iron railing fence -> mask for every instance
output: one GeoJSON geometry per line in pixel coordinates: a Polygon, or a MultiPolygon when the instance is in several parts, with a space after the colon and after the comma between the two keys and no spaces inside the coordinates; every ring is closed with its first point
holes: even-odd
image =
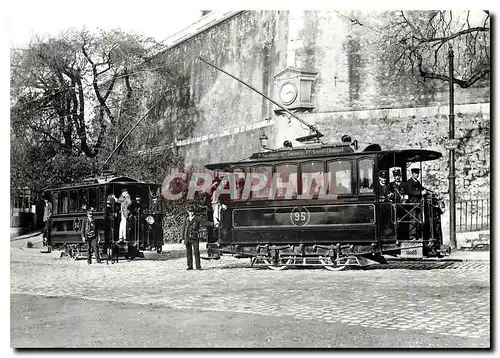
{"type": "Polygon", "coordinates": [[[489,230],[490,228],[490,198],[477,198],[479,199],[461,200],[456,202],[456,232],[459,233],[476,231],[489,230]]]}

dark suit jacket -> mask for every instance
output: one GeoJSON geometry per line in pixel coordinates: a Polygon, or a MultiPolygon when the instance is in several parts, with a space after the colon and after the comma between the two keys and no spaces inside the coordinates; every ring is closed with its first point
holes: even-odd
{"type": "Polygon", "coordinates": [[[422,193],[423,187],[420,181],[416,180],[416,181],[410,178],[406,183],[405,188],[406,186],[405,191],[409,196],[409,200],[413,202],[417,202],[421,200],[422,193]]]}
{"type": "Polygon", "coordinates": [[[206,221],[198,215],[195,215],[191,221],[187,215],[184,221],[182,231],[182,240],[184,240],[186,244],[199,242],[199,235],[200,229],[202,225],[208,226],[212,226],[214,224],[206,221]]]}
{"type": "Polygon", "coordinates": [[[85,218],[83,222],[82,229],[81,233],[84,240],[90,240],[98,237],[98,233],[97,224],[94,218],[93,221],[93,228],[88,218],[85,218]],[[92,234],[93,231],[93,236],[92,234]]]}
{"type": "Polygon", "coordinates": [[[402,183],[401,181],[399,185],[394,181],[389,184],[389,192],[395,195],[391,198],[393,198],[399,202],[402,201],[403,197],[406,193],[405,190],[405,186],[403,182],[402,183]]]}

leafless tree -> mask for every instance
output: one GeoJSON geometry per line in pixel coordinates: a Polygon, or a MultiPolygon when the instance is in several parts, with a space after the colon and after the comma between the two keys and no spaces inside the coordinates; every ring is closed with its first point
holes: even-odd
{"type": "Polygon", "coordinates": [[[15,129],[27,130],[31,132],[31,138],[50,142],[67,153],[81,153],[90,158],[97,156],[106,136],[108,127],[116,124],[116,110],[109,105],[112,95],[121,98],[124,91],[126,95],[125,102],[132,97],[131,73],[137,70],[133,64],[140,62],[146,54],[147,42],[139,36],[115,31],[96,35],[83,31],[69,31],[56,38],[36,39],[28,48],[21,51],[11,51],[11,103],[12,123],[15,129]],[[118,79],[124,84],[118,89],[116,85],[118,79]]]}
{"type": "Polygon", "coordinates": [[[430,79],[449,81],[448,58],[448,52],[451,47],[454,51],[454,65],[453,82],[464,88],[468,88],[480,80],[488,77],[490,73],[490,15],[488,11],[452,11],[437,10],[435,11],[402,11],[390,13],[388,24],[382,27],[381,31],[385,51],[388,59],[395,67],[400,75],[410,72],[414,75],[420,76],[423,80],[430,79]]]}

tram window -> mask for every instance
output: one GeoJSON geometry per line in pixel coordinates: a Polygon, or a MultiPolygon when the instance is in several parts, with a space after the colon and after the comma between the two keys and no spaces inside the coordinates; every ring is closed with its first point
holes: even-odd
{"type": "Polygon", "coordinates": [[[358,161],[358,180],[359,192],[360,194],[367,193],[373,193],[373,161],[370,157],[366,159],[362,159],[358,161]]]}
{"type": "Polygon", "coordinates": [[[96,210],[98,210],[97,205],[97,189],[95,188],[89,188],[88,191],[88,205],[89,209],[91,207],[95,209],[96,210]]]}
{"type": "Polygon", "coordinates": [[[316,196],[320,194],[322,187],[327,184],[324,181],[324,162],[318,161],[314,161],[310,162],[305,162],[300,164],[301,170],[301,180],[302,186],[301,195],[311,195],[316,196]]]}
{"type": "Polygon", "coordinates": [[[59,210],[59,194],[58,192],[54,192],[52,195],[52,203],[53,213],[56,214],[60,213],[59,210]]]}
{"type": "Polygon", "coordinates": [[[64,191],[60,193],[60,197],[58,205],[58,212],[59,214],[64,213],[68,213],[68,192],[66,191],[64,191]]]}
{"type": "Polygon", "coordinates": [[[99,211],[103,211],[105,210],[106,200],[105,192],[103,187],[100,187],[98,191],[98,199],[95,200],[98,200],[99,205],[97,210],[99,211]]]}
{"type": "Polygon", "coordinates": [[[78,194],[76,190],[71,190],[69,193],[69,212],[76,212],[78,208],[78,194]]]}
{"type": "Polygon", "coordinates": [[[352,160],[337,160],[335,161],[330,161],[328,164],[328,171],[329,179],[328,194],[351,194],[352,192],[351,180],[352,176],[352,160]]]}
{"type": "Polygon", "coordinates": [[[235,188],[234,190],[234,194],[232,194],[232,200],[240,200],[244,199],[242,197],[245,184],[245,173],[243,169],[239,168],[233,170],[232,176],[235,182],[231,183],[231,188],[235,188]]]}
{"type": "MultiPolygon", "coordinates": [[[[267,199],[269,195],[269,191],[271,187],[272,179],[272,166],[257,166],[251,168],[251,172],[254,173],[263,174],[267,180],[266,184],[264,188],[259,190],[252,190],[251,195],[252,199],[267,199]]],[[[258,185],[259,179],[252,177],[252,188],[254,185],[258,185]]]]}
{"type": "Polygon", "coordinates": [[[275,166],[275,173],[276,175],[273,181],[273,189],[272,194],[275,193],[275,199],[291,199],[297,196],[298,189],[297,182],[297,164],[282,164],[275,166]]]}
{"type": "Polygon", "coordinates": [[[78,206],[79,210],[77,211],[86,211],[89,206],[88,200],[87,189],[81,189],[79,190],[78,191],[78,206]]]}

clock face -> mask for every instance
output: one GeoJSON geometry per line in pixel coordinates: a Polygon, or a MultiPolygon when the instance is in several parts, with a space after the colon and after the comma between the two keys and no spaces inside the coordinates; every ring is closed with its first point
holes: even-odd
{"type": "Polygon", "coordinates": [[[280,97],[281,101],[285,104],[290,104],[296,99],[297,95],[297,90],[295,86],[291,83],[285,83],[281,88],[280,93],[280,97]]]}

